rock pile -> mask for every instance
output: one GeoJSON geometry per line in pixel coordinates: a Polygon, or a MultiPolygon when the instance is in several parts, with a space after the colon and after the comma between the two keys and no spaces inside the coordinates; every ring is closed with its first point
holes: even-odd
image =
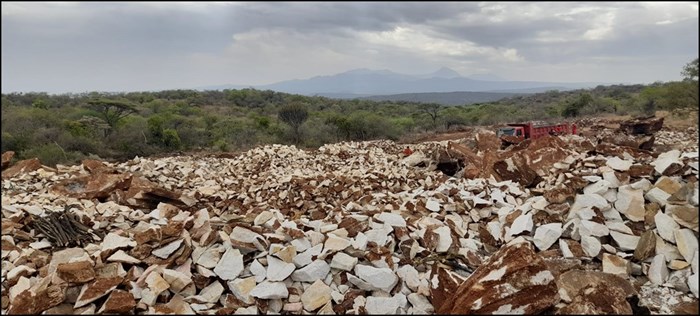
{"type": "Polygon", "coordinates": [[[416,144],[412,156],[401,156],[402,146],[389,141],[351,142],[326,145],[312,152],[281,145],[260,146],[233,158],[138,158],[119,164],[85,161],[80,165],[51,168],[22,160],[2,171],[2,313],[108,313],[247,314],[252,313],[333,314],[520,313],[629,313],[645,308],[654,313],[674,312],[698,302],[698,152],[683,150],[657,152],[591,140],[578,136],[547,137],[501,149],[486,132],[471,141],[416,144]],[[93,236],[80,247],[62,246],[34,227],[33,221],[67,209],[93,236]],[[438,169],[440,155],[463,161],[452,177],[438,169]]]}

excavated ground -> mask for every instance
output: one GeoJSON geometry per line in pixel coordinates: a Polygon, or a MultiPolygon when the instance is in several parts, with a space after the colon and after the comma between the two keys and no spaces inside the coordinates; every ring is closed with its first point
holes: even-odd
{"type": "Polygon", "coordinates": [[[36,159],[12,163],[11,151],[2,155],[2,313],[54,313],[219,314],[248,313],[320,314],[543,313],[547,314],[670,313],[698,314],[698,124],[673,127],[655,118],[640,120],[589,119],[577,121],[582,134],[543,138],[502,148],[499,140],[489,128],[476,128],[441,136],[440,140],[409,144],[414,153],[406,157],[402,152],[406,145],[387,141],[349,142],[326,145],[312,152],[282,145],[261,146],[237,155],[138,158],[118,164],[86,159],[81,165],[45,167],[36,159]]]}

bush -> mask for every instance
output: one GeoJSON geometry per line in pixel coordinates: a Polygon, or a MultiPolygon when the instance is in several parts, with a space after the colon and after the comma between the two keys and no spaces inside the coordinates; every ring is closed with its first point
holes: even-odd
{"type": "Polygon", "coordinates": [[[38,158],[42,164],[50,167],[54,167],[58,164],[78,164],[85,156],[80,153],[67,151],[55,144],[46,144],[21,152],[21,159],[38,158]]]}

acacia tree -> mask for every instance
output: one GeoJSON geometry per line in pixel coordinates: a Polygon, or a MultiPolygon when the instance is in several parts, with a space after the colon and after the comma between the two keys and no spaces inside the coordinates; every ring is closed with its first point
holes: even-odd
{"type": "Polygon", "coordinates": [[[98,112],[103,120],[113,129],[120,120],[131,114],[138,112],[135,105],[127,101],[106,99],[101,98],[88,101],[89,107],[98,112]]]}
{"type": "Polygon", "coordinates": [[[436,128],[437,124],[437,120],[439,116],[439,112],[442,108],[441,104],[437,104],[431,103],[433,104],[426,104],[421,106],[421,111],[428,114],[431,118],[433,122],[433,128],[436,128]]]}
{"type": "Polygon", "coordinates": [[[684,76],[685,80],[696,81],[698,80],[699,63],[699,59],[697,57],[695,60],[690,62],[684,66],[683,71],[680,73],[684,76]]]}
{"type": "Polygon", "coordinates": [[[281,108],[278,113],[278,118],[282,121],[287,124],[291,127],[293,131],[294,141],[298,143],[301,139],[299,129],[304,122],[308,119],[308,111],[303,103],[298,102],[294,102],[281,108]]]}

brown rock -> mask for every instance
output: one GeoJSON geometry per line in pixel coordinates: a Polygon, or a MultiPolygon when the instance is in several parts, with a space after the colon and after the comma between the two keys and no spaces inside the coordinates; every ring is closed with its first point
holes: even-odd
{"type": "Polygon", "coordinates": [[[649,117],[635,118],[624,121],[620,123],[619,130],[624,133],[630,135],[652,135],[660,130],[663,126],[664,117],[657,118],[653,116],[649,117]]]}
{"type": "Polygon", "coordinates": [[[698,315],[700,311],[699,308],[697,300],[693,302],[682,302],[675,306],[674,310],[674,314],[679,315],[698,315]]]}
{"type": "Polygon", "coordinates": [[[657,236],[652,230],[648,230],[642,234],[633,255],[634,258],[639,261],[643,261],[655,255],[656,240],[657,236]]]}
{"type": "Polygon", "coordinates": [[[118,286],[122,282],[123,278],[119,277],[112,278],[99,278],[92,282],[93,283],[83,285],[83,287],[74,307],[77,308],[84,306],[108,294],[118,286]]]}
{"type": "Polygon", "coordinates": [[[633,164],[627,172],[628,173],[630,177],[650,177],[653,175],[654,167],[650,165],[646,164],[633,164]]]}
{"type": "Polygon", "coordinates": [[[432,266],[430,285],[430,297],[431,303],[437,311],[443,306],[447,304],[452,298],[459,285],[465,281],[465,278],[457,274],[447,270],[445,266],[436,263],[432,266]]]}
{"type": "Polygon", "coordinates": [[[570,258],[553,257],[549,258],[543,258],[547,267],[547,269],[551,271],[555,277],[555,280],[558,280],[559,276],[563,273],[573,269],[582,269],[581,263],[582,263],[580,259],[570,258]]]}
{"type": "Polygon", "coordinates": [[[668,177],[664,176],[658,180],[654,186],[662,190],[671,195],[672,195],[681,189],[682,185],[668,177]]]}
{"type": "Polygon", "coordinates": [[[637,149],[652,150],[655,139],[653,135],[651,136],[636,136],[620,134],[613,135],[607,136],[602,139],[603,142],[620,146],[631,147],[629,148],[637,149]]]}
{"type": "Polygon", "coordinates": [[[513,156],[506,159],[495,162],[493,168],[496,174],[503,180],[510,180],[517,182],[526,187],[533,187],[543,180],[531,167],[530,167],[522,156],[513,156]]]}
{"type": "Polygon", "coordinates": [[[338,224],[338,228],[345,228],[348,232],[348,237],[354,237],[360,232],[365,231],[368,227],[368,222],[361,222],[354,218],[350,217],[346,217],[338,224]]]}
{"type": "Polygon", "coordinates": [[[692,230],[698,231],[699,223],[698,213],[699,213],[698,207],[694,207],[690,205],[686,204],[684,205],[667,205],[666,209],[669,214],[670,212],[673,219],[680,224],[692,230]]]}
{"type": "Polygon", "coordinates": [[[86,159],[81,161],[81,163],[86,170],[92,174],[98,173],[101,172],[105,172],[110,173],[114,171],[114,169],[109,167],[101,161],[92,159],[86,159]]]}
{"type": "Polygon", "coordinates": [[[35,171],[42,167],[42,166],[38,158],[34,158],[32,159],[22,160],[16,163],[12,166],[2,171],[2,179],[7,179],[12,178],[21,174],[30,172],[35,171]]]}
{"type": "Polygon", "coordinates": [[[625,279],[616,275],[597,271],[571,270],[561,274],[556,283],[559,289],[559,293],[564,301],[568,302],[577,296],[581,290],[589,286],[595,287],[620,288],[625,294],[625,296],[636,295],[637,293],[632,284],[625,279]]]}
{"type": "Polygon", "coordinates": [[[488,313],[501,314],[516,312],[526,314],[533,314],[542,312],[555,304],[557,299],[557,288],[552,272],[548,270],[544,261],[534,250],[530,243],[524,242],[503,247],[493,255],[453,292],[444,303],[439,306],[434,304],[436,313],[443,314],[484,314],[488,313]]]}
{"type": "Polygon", "coordinates": [[[622,314],[632,314],[632,308],[626,299],[625,292],[621,288],[615,287],[610,288],[603,286],[589,285],[580,291],[579,295],[576,296],[571,303],[564,307],[555,311],[555,314],[572,315],[622,314]]]}
{"type": "Polygon", "coordinates": [[[495,133],[489,132],[480,132],[475,135],[476,147],[477,151],[496,151],[501,147],[501,142],[495,133]]]}
{"type": "Polygon", "coordinates": [[[574,256],[578,258],[582,257],[586,257],[586,255],[580,243],[574,240],[570,239],[562,239],[563,241],[567,243],[568,246],[570,251],[572,252],[574,256]]]}
{"type": "Polygon", "coordinates": [[[133,312],[134,307],[136,306],[136,302],[132,293],[122,290],[113,290],[105,302],[101,309],[101,313],[126,313],[133,312]]]}
{"type": "Polygon", "coordinates": [[[143,177],[133,177],[126,192],[119,199],[119,203],[130,206],[140,208],[155,209],[161,202],[182,208],[187,207],[187,203],[186,203],[180,199],[182,195],[180,191],[173,191],[163,188],[143,177]]]}
{"type": "Polygon", "coordinates": [[[88,261],[78,261],[80,262],[66,263],[62,263],[57,266],[57,273],[59,277],[67,282],[74,283],[84,283],[89,281],[94,280],[96,275],[92,264],[88,261]]]}
{"type": "Polygon", "coordinates": [[[163,238],[161,226],[155,226],[157,227],[152,227],[143,231],[137,232],[134,235],[134,239],[137,243],[139,245],[153,241],[160,242],[163,238]]]}
{"type": "Polygon", "coordinates": [[[7,312],[9,314],[39,314],[48,309],[62,303],[65,298],[64,294],[65,290],[65,286],[56,285],[52,285],[40,291],[36,294],[29,290],[25,290],[17,296],[11,304],[7,312]]]}
{"type": "Polygon", "coordinates": [[[109,197],[112,192],[118,189],[122,189],[127,188],[132,175],[98,173],[92,175],[75,178],[71,178],[61,181],[50,188],[50,192],[54,194],[83,199],[105,198],[109,197]]]}
{"type": "Polygon", "coordinates": [[[650,226],[655,225],[655,218],[656,214],[660,211],[660,207],[656,202],[653,202],[645,204],[645,216],[644,214],[645,221],[645,225],[650,226]]]}
{"type": "Polygon", "coordinates": [[[1,169],[4,170],[10,165],[12,159],[15,154],[15,152],[13,151],[7,151],[3,153],[2,152],[1,161],[1,169]]]}
{"type": "Polygon", "coordinates": [[[548,202],[551,203],[560,204],[565,202],[570,199],[573,200],[576,194],[576,190],[572,187],[563,185],[563,186],[553,189],[547,190],[543,195],[548,202]]]}

